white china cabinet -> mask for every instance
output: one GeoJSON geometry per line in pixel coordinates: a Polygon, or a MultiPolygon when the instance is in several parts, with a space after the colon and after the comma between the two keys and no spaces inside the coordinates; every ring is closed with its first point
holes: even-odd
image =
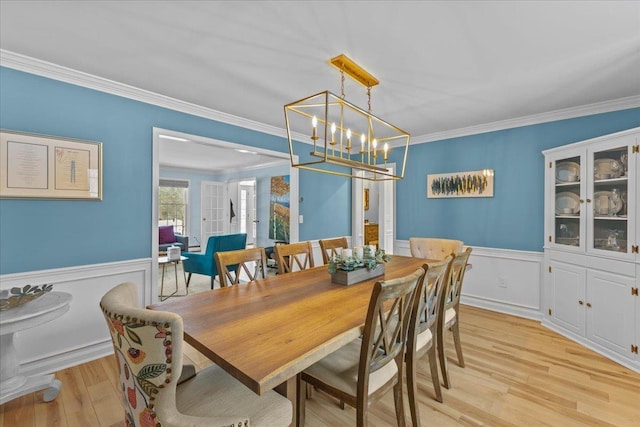
{"type": "Polygon", "coordinates": [[[640,200],[640,127],[544,151],[545,161],[545,279],[544,289],[545,325],[635,370],[640,372],[640,298],[638,294],[640,271],[640,226],[639,222],[640,200]]]}

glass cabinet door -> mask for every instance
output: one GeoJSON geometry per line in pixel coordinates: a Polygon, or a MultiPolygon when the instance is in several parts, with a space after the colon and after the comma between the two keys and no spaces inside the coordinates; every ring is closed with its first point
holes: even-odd
{"type": "Polygon", "coordinates": [[[627,242],[629,230],[629,214],[627,205],[629,197],[629,164],[630,148],[628,144],[622,144],[608,147],[596,148],[590,152],[590,163],[593,169],[589,172],[593,174],[590,203],[592,211],[590,228],[593,232],[590,237],[589,247],[598,250],[625,253],[629,251],[627,242]]]}
{"type": "Polygon", "coordinates": [[[555,230],[554,243],[561,245],[580,247],[582,246],[581,237],[581,208],[584,206],[581,197],[581,190],[582,182],[584,178],[582,172],[582,157],[578,155],[576,156],[559,159],[554,162],[555,180],[555,190],[554,199],[555,213],[554,220],[555,224],[554,228],[555,230]]]}

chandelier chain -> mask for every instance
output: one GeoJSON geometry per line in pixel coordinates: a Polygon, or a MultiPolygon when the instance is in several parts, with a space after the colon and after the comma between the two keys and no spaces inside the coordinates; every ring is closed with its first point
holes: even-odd
{"type": "Polygon", "coordinates": [[[344,66],[343,66],[340,72],[341,74],[341,98],[344,99],[345,99],[344,85],[345,80],[344,71],[344,66]]]}
{"type": "Polygon", "coordinates": [[[368,106],[368,111],[370,114],[372,110],[371,107],[371,86],[368,86],[367,88],[368,106]]]}

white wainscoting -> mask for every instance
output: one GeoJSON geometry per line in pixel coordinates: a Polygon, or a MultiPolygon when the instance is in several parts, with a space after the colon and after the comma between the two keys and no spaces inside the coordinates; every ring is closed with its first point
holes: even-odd
{"type": "MultiPolygon", "coordinates": [[[[469,262],[473,267],[466,272],[464,285],[462,291],[461,303],[486,309],[532,319],[542,320],[541,304],[542,273],[544,254],[540,252],[535,252],[499,249],[477,247],[473,247],[469,262]]],[[[394,250],[396,254],[410,256],[409,240],[395,240],[394,250]]]]}
{"type": "Polygon", "coordinates": [[[128,281],[138,284],[139,306],[145,306],[151,302],[151,258],[118,262],[12,274],[0,276],[0,289],[9,289],[15,286],[53,284],[53,291],[67,292],[73,295],[69,311],[62,316],[44,325],[16,333],[14,339],[17,355],[21,365],[21,372],[26,375],[34,375],[53,372],[111,354],[113,349],[107,327],[99,305],[100,298],[117,284],[128,281]]]}

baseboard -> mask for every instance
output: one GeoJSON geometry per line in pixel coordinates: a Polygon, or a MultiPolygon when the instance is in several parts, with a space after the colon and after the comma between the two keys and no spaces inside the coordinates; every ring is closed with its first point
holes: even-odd
{"type": "Polygon", "coordinates": [[[486,299],[473,296],[468,296],[462,295],[460,300],[461,304],[467,305],[492,311],[524,318],[541,321],[543,317],[542,313],[537,309],[524,306],[519,306],[505,302],[486,299]]]}

